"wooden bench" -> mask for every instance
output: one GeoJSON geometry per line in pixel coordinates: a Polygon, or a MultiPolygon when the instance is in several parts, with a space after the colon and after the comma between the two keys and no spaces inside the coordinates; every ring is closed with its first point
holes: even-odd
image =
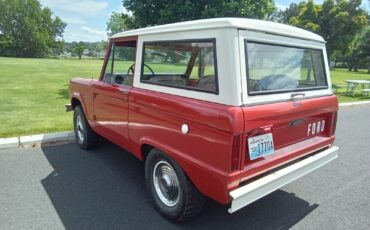
{"type": "Polygon", "coordinates": [[[369,96],[370,90],[370,88],[365,88],[367,89],[362,89],[362,94],[365,96],[369,96]]]}
{"type": "Polygon", "coordinates": [[[332,88],[335,92],[337,94],[338,93],[338,89],[341,89],[347,87],[347,85],[333,84],[332,83],[332,88]]]}

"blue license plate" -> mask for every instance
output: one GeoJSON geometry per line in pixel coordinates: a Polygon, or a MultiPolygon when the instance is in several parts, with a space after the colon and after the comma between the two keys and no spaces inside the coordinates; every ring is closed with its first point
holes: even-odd
{"type": "Polygon", "coordinates": [[[272,133],[267,133],[269,134],[265,134],[248,138],[248,144],[250,160],[253,160],[264,156],[269,155],[274,153],[274,146],[272,133]]]}

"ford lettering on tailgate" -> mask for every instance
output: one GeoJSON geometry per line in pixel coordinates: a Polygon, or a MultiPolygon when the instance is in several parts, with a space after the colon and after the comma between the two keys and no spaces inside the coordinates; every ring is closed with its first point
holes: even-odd
{"type": "Polygon", "coordinates": [[[321,120],[323,121],[319,121],[311,123],[308,124],[307,135],[308,136],[316,134],[321,133],[324,131],[325,127],[325,120],[321,120]]]}

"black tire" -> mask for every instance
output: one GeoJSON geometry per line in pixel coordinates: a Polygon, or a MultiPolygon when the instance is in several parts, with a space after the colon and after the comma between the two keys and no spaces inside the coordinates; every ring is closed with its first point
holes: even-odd
{"type": "Polygon", "coordinates": [[[77,145],[81,148],[84,149],[90,149],[94,147],[98,144],[99,140],[99,138],[97,134],[92,130],[89,124],[86,119],[85,115],[81,107],[82,106],[76,106],[74,110],[74,115],[73,119],[74,127],[74,131],[77,145]]]}
{"type": "Polygon", "coordinates": [[[152,149],[148,155],[145,162],[145,173],[147,188],[150,193],[156,208],[164,217],[172,221],[184,221],[192,218],[199,214],[203,207],[205,202],[205,198],[192,183],[178,164],[162,152],[156,149],[152,149]],[[177,186],[172,186],[171,185],[178,184],[178,189],[174,188],[177,186]],[[171,195],[164,195],[166,192],[171,195]],[[168,172],[172,170],[172,173],[168,172]]]}

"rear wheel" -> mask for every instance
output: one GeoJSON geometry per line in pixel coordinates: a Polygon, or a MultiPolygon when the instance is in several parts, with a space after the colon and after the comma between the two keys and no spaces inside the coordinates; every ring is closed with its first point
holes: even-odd
{"type": "Polygon", "coordinates": [[[192,218],[200,212],[205,202],[205,198],[192,183],[178,164],[171,159],[162,152],[156,149],[150,150],[150,152],[145,161],[145,173],[148,190],[149,190],[154,202],[155,206],[162,215],[168,219],[175,221],[183,221],[192,218]]]}
{"type": "Polygon", "coordinates": [[[74,110],[74,129],[76,140],[76,144],[83,149],[89,149],[96,146],[97,145],[99,140],[98,135],[94,133],[87,121],[81,106],[76,106],[74,110]]]}

